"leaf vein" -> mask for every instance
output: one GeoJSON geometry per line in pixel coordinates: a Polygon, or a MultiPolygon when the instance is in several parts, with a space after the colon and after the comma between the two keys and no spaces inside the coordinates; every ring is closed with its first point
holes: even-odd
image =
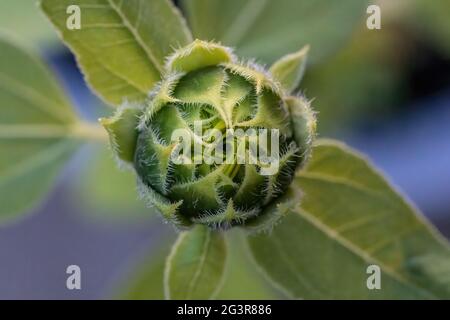
{"type": "Polygon", "coordinates": [[[307,211],[302,208],[302,209],[295,211],[296,214],[306,220],[331,239],[335,240],[339,244],[357,256],[363,259],[366,263],[371,264],[375,264],[379,266],[385,273],[398,282],[408,286],[416,288],[420,292],[421,292],[425,295],[435,299],[437,298],[433,293],[415,283],[412,283],[396,272],[396,271],[385,265],[374,257],[365,252],[360,248],[352,243],[318,219],[311,213],[307,211]]]}
{"type": "Polygon", "coordinates": [[[141,36],[136,28],[135,29],[128,19],[123,13],[120,9],[120,7],[116,6],[113,1],[114,0],[107,0],[110,5],[115,11],[122,20],[123,25],[127,28],[147,55],[147,56],[150,60],[156,69],[161,73],[163,72],[162,66],[161,64],[151,51],[150,49],[145,43],[141,37],[141,36]]]}
{"type": "Polygon", "coordinates": [[[30,87],[26,86],[7,75],[7,74],[0,72],[0,87],[17,97],[26,99],[28,101],[34,106],[38,108],[45,113],[51,117],[66,122],[69,117],[62,110],[54,101],[50,100],[43,95],[41,93],[30,87]]]}
{"type": "Polygon", "coordinates": [[[195,287],[203,269],[205,264],[207,254],[208,254],[210,248],[211,236],[210,231],[206,229],[206,237],[204,245],[202,252],[202,254],[199,259],[199,264],[194,275],[189,283],[188,288],[186,299],[187,298],[188,300],[193,291],[195,287]]]}

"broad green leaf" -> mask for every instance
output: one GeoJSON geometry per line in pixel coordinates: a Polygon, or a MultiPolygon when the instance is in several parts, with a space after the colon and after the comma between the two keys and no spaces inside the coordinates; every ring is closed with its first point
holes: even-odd
{"type": "Polygon", "coordinates": [[[184,46],[192,40],[190,32],[186,26],[182,17],[169,0],[41,0],[41,8],[57,29],[64,40],[75,54],[86,79],[96,92],[106,101],[113,105],[118,105],[125,99],[132,101],[143,100],[153,86],[160,78],[160,74],[163,70],[165,57],[171,53],[174,47],[184,46]],[[78,5],[81,10],[81,30],[69,30],[66,26],[66,22],[69,16],[66,12],[68,5],[78,5]]]}
{"type": "Polygon", "coordinates": [[[33,0],[2,0],[0,3],[0,29],[5,31],[12,32],[23,40],[36,46],[47,48],[49,46],[55,46],[58,44],[58,40],[50,24],[42,13],[37,8],[37,1],[33,0]]]}
{"type": "Polygon", "coordinates": [[[123,280],[121,280],[118,287],[114,289],[113,295],[120,299],[133,300],[164,300],[164,285],[163,281],[166,258],[170,252],[170,246],[175,239],[174,233],[172,229],[168,236],[164,235],[164,239],[162,239],[162,243],[158,243],[158,248],[147,251],[144,257],[137,262],[136,266],[133,266],[130,271],[125,274],[123,280]]]}
{"type": "Polygon", "coordinates": [[[282,56],[296,51],[300,47],[307,44],[311,44],[311,59],[314,63],[330,54],[343,44],[355,26],[365,17],[368,0],[344,0],[340,1],[318,0],[313,1],[307,0],[206,0],[185,0],[181,2],[195,37],[205,40],[212,40],[221,41],[224,45],[236,47],[239,54],[245,57],[262,59],[266,63],[272,63],[282,56]]]}
{"type": "Polygon", "coordinates": [[[49,72],[44,64],[33,54],[26,51],[9,39],[1,35],[0,40],[0,205],[0,221],[16,218],[19,214],[33,207],[46,194],[53,183],[59,171],[69,157],[76,149],[79,143],[80,134],[91,134],[90,128],[79,123],[69,103],[55,79],[49,72]]]}
{"type": "MultiPolygon", "coordinates": [[[[227,267],[224,284],[215,298],[223,300],[230,299],[272,299],[280,297],[268,284],[266,280],[255,270],[245,250],[245,240],[239,230],[234,230],[226,236],[231,239],[227,267]]],[[[124,280],[116,290],[118,298],[123,299],[143,300],[148,299],[164,299],[163,278],[166,257],[169,255],[170,247],[165,242],[160,250],[153,250],[128,273],[124,280]]]]}
{"type": "Polygon", "coordinates": [[[74,192],[78,200],[76,205],[80,206],[87,217],[105,223],[115,222],[120,223],[141,223],[156,217],[160,220],[154,209],[146,207],[144,202],[138,198],[135,174],[130,170],[123,170],[119,169],[110,149],[106,144],[102,145],[96,144],[92,147],[96,149],[91,156],[86,164],[86,168],[79,176],[74,186],[74,192]]]}
{"type": "Polygon", "coordinates": [[[304,48],[299,51],[295,53],[286,55],[277,61],[271,66],[270,71],[272,74],[281,84],[286,93],[289,94],[293,93],[299,86],[305,71],[309,46],[305,46],[304,48]]]}
{"type": "Polygon", "coordinates": [[[400,40],[399,35],[385,31],[375,32],[364,27],[357,31],[349,43],[336,54],[325,61],[308,69],[302,82],[301,87],[310,97],[314,97],[314,105],[317,112],[319,133],[328,134],[332,131],[354,125],[355,122],[376,117],[378,119],[389,116],[389,110],[392,106],[404,104],[406,96],[404,88],[406,80],[406,65],[409,58],[405,58],[406,62],[399,63],[397,46],[400,40]]]}
{"type": "Polygon", "coordinates": [[[235,228],[228,232],[227,237],[229,240],[229,253],[224,284],[220,291],[216,297],[219,300],[261,300],[276,299],[281,297],[280,293],[275,291],[259,272],[255,269],[246,249],[245,245],[245,236],[239,229],[235,228]]]}
{"type": "Polygon", "coordinates": [[[377,170],[372,167],[366,159],[340,143],[322,140],[314,148],[312,159],[304,170],[300,171],[294,183],[304,194],[300,208],[289,213],[270,235],[263,234],[248,238],[251,251],[258,265],[272,281],[293,298],[389,299],[450,298],[450,251],[447,243],[401,195],[393,189],[377,170]],[[371,290],[367,289],[367,268],[370,264],[381,267],[381,290],[371,290]]]}
{"type": "Polygon", "coordinates": [[[219,231],[213,231],[204,226],[199,225],[188,231],[181,233],[167,259],[164,280],[165,295],[167,299],[209,299],[214,298],[223,285],[227,256],[227,250],[225,238],[223,233],[219,231]]]}
{"type": "Polygon", "coordinates": [[[164,294],[163,279],[166,255],[157,254],[159,255],[152,254],[145,262],[140,265],[140,269],[136,271],[136,274],[131,276],[131,283],[127,285],[125,292],[121,292],[118,297],[120,300],[164,300],[164,294]]]}

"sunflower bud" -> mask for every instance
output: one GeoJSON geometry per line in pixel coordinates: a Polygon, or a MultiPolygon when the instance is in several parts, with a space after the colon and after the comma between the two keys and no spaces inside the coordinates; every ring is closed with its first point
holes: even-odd
{"type": "MultiPolygon", "coordinates": [[[[159,210],[166,219],[179,227],[202,224],[215,228],[227,228],[237,225],[254,224],[257,219],[267,214],[265,208],[271,207],[284,194],[294,178],[295,172],[308,158],[315,129],[315,118],[304,98],[289,96],[295,83],[289,82],[289,90],[282,86],[283,79],[275,79],[270,72],[253,62],[240,63],[230,49],[217,44],[197,40],[190,45],[177,51],[168,57],[162,81],[152,90],[147,101],[141,105],[124,104],[112,118],[100,120],[110,134],[110,139],[117,158],[135,170],[142,197],[159,210]]],[[[282,61],[293,62],[285,59],[279,62],[277,68],[292,69],[282,61]]]]}

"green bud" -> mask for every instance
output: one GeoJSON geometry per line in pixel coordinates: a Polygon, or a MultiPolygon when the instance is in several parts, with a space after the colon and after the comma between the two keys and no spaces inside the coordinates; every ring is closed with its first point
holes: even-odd
{"type": "MultiPolygon", "coordinates": [[[[112,146],[117,158],[133,167],[137,175],[141,196],[151,205],[156,207],[166,219],[180,228],[196,224],[203,224],[215,228],[227,228],[238,225],[255,229],[259,221],[272,221],[272,218],[263,219],[269,208],[284,208],[279,204],[295,176],[295,171],[303,165],[308,158],[315,129],[315,119],[307,101],[299,97],[285,95],[293,90],[286,90],[283,82],[254,62],[239,62],[230,49],[218,44],[196,40],[190,45],[177,51],[168,57],[162,81],[152,90],[145,105],[132,107],[125,103],[114,117],[100,120],[110,134],[112,146]],[[271,164],[264,160],[263,154],[273,154],[277,151],[276,171],[268,171],[271,164]],[[218,147],[227,152],[214,154],[208,162],[204,156],[218,147]],[[187,142],[174,137],[180,129],[188,135],[187,142]],[[188,150],[187,156],[183,153],[182,162],[175,161],[180,149],[188,150]],[[237,136],[237,132],[250,132],[254,135],[237,136]]],[[[283,68],[283,78],[292,80],[289,84],[300,81],[298,75],[289,75],[288,68],[283,68]]],[[[298,74],[298,68],[289,68],[298,74]]]]}

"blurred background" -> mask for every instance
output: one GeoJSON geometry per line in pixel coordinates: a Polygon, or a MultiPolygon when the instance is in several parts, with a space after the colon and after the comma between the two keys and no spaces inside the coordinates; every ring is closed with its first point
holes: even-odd
{"type": "MultiPolygon", "coordinates": [[[[318,112],[319,136],[338,138],[367,154],[371,159],[422,211],[446,236],[450,235],[450,0],[386,0],[371,2],[380,5],[382,12],[382,30],[368,30],[366,26],[367,15],[363,11],[350,36],[329,54],[317,61],[312,59],[302,85],[302,92],[313,101],[313,106],[318,112]]],[[[126,284],[136,268],[141,268],[149,258],[155,256],[162,244],[173,237],[173,231],[137,199],[132,175],[116,170],[112,157],[105,146],[92,144],[83,148],[66,167],[55,188],[43,204],[20,221],[0,227],[0,299],[77,299],[84,298],[89,299],[115,297],[126,290],[126,284]],[[72,264],[80,265],[82,272],[82,290],[66,290],[66,267],[72,264]]],[[[50,25],[32,0],[1,0],[0,5],[0,30],[14,35],[38,51],[55,72],[83,118],[92,121],[113,111],[90,93],[72,55],[61,43],[50,25]]]]}

